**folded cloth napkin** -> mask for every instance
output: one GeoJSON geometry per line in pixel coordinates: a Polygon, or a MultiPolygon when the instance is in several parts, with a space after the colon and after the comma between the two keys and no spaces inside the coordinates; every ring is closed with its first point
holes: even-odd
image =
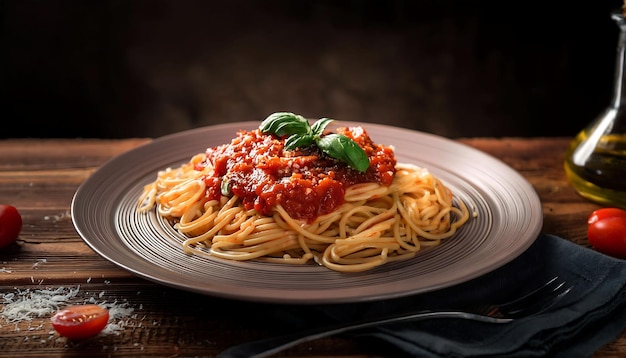
{"type": "Polygon", "coordinates": [[[477,322],[460,319],[437,319],[379,327],[361,331],[352,335],[366,344],[376,344],[378,352],[383,347],[389,347],[389,356],[444,357],[528,357],[537,356],[588,357],[604,345],[616,339],[626,327],[626,261],[612,258],[553,235],[541,234],[527,251],[503,267],[462,284],[428,293],[390,300],[352,304],[321,305],[313,307],[291,306],[278,306],[266,311],[275,323],[280,321],[284,328],[291,331],[313,325],[369,318],[412,310],[449,308],[478,304],[504,302],[523,295],[556,276],[573,286],[571,292],[547,311],[538,315],[519,319],[503,325],[477,322]]]}

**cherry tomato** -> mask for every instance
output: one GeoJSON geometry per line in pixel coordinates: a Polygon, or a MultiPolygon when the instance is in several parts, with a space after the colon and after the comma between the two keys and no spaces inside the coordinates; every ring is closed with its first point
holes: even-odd
{"type": "Polygon", "coordinates": [[[104,329],[108,322],[109,317],[109,313],[107,309],[98,305],[92,304],[78,305],[69,307],[59,311],[51,318],[52,324],[56,331],[62,336],[72,339],[83,339],[92,337],[97,335],[104,329]]]}
{"type": "Polygon", "coordinates": [[[621,209],[617,208],[602,208],[592,212],[588,219],[588,224],[590,225],[594,223],[599,220],[609,217],[626,217],[626,210],[621,209]]]}
{"type": "Polygon", "coordinates": [[[22,220],[21,216],[16,208],[10,205],[0,204],[0,248],[6,247],[15,242],[21,230],[22,226],[22,220]]]}
{"type": "Polygon", "coordinates": [[[588,239],[593,248],[600,252],[617,258],[626,259],[626,211],[615,208],[605,208],[594,211],[590,216],[588,220],[588,239]]]}

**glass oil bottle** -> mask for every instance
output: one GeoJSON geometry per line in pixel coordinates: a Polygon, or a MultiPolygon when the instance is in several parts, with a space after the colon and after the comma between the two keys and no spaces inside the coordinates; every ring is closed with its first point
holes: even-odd
{"type": "Polygon", "coordinates": [[[613,13],[611,17],[617,24],[620,30],[617,48],[617,56],[614,75],[613,94],[610,105],[592,122],[573,139],[567,151],[564,165],[566,174],[569,181],[579,194],[588,199],[606,206],[612,206],[626,208],[626,95],[623,91],[626,85],[625,62],[626,38],[626,22],[623,11],[613,13]]]}

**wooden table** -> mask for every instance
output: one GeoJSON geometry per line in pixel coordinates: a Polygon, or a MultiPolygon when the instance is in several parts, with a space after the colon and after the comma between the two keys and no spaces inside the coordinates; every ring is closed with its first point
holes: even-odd
{"type": "MultiPolygon", "coordinates": [[[[41,288],[56,289],[60,287],[78,289],[71,302],[80,303],[90,299],[100,302],[113,302],[132,311],[121,316],[116,322],[120,330],[79,344],[69,342],[55,334],[47,315],[16,323],[7,323],[0,318],[0,354],[10,352],[13,357],[126,355],[191,356],[212,356],[231,345],[271,334],[265,323],[253,322],[234,313],[241,303],[172,289],[138,278],[98,256],[80,238],[72,225],[70,207],[74,192],[83,181],[108,159],[149,141],[148,139],[99,140],[95,139],[18,139],[0,141],[0,202],[15,205],[22,214],[24,225],[17,244],[0,252],[0,294],[24,292],[41,288]]],[[[542,201],[544,216],[544,232],[555,234],[586,246],[586,216],[599,206],[580,198],[569,185],[564,175],[562,163],[569,138],[501,138],[470,138],[458,140],[501,159],[520,173],[534,186],[542,201]]],[[[294,348],[285,353],[294,356],[374,357],[384,355],[371,347],[364,347],[348,339],[332,337],[294,348]]],[[[597,352],[597,357],[626,356],[626,331],[620,337],[597,352]]]]}

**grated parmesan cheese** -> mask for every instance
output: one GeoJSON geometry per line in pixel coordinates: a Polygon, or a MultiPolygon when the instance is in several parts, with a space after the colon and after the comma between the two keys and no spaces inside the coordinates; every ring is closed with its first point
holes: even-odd
{"type": "Polygon", "coordinates": [[[52,314],[58,310],[60,306],[78,294],[79,286],[75,289],[60,287],[56,289],[17,290],[17,294],[10,293],[1,295],[3,300],[6,302],[1,312],[2,316],[9,322],[17,322],[27,320],[31,321],[33,317],[42,317],[46,315],[52,314]]]}
{"type": "MultiPolygon", "coordinates": [[[[17,324],[23,321],[31,321],[35,318],[40,318],[53,315],[57,311],[67,305],[80,304],[71,301],[79,294],[80,286],[74,288],[70,287],[59,287],[55,289],[28,289],[22,290],[18,289],[14,292],[4,293],[0,293],[0,304],[4,305],[0,313],[0,322],[4,321],[11,324],[15,324],[18,331],[17,324]]],[[[117,333],[131,324],[126,318],[132,315],[134,308],[129,306],[128,302],[120,302],[116,301],[110,302],[98,300],[104,296],[104,290],[95,297],[90,297],[85,299],[84,303],[96,304],[107,308],[109,312],[109,321],[106,327],[100,334],[106,334],[117,333]]],[[[43,329],[42,324],[37,327],[43,329]]],[[[36,328],[30,327],[31,331],[36,328]]]]}

